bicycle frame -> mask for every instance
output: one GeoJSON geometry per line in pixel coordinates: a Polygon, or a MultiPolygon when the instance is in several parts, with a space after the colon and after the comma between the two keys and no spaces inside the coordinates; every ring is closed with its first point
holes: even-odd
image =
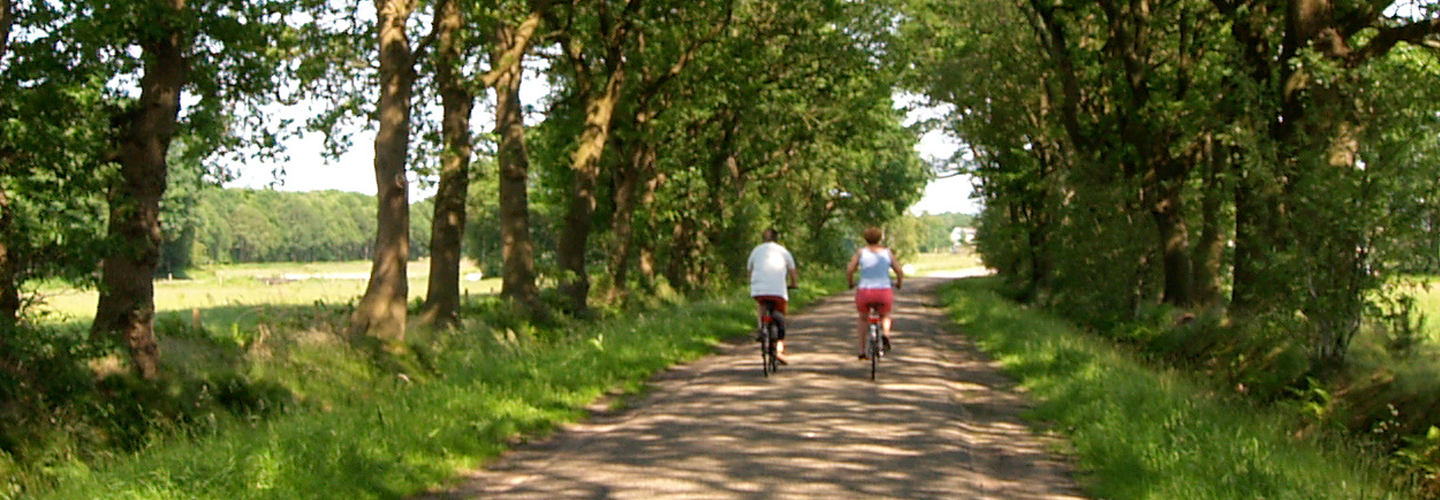
{"type": "Polygon", "coordinates": [[[778,334],[774,320],[775,304],[768,301],[765,305],[765,312],[760,318],[758,336],[760,340],[762,359],[762,370],[766,377],[778,370],[778,362],[776,358],[776,345],[778,334]]]}
{"type": "Polygon", "coordinates": [[[872,381],[875,380],[878,369],[878,359],[882,355],[880,315],[877,308],[871,307],[869,313],[869,321],[868,334],[866,344],[866,354],[870,361],[870,377],[872,381]]]}

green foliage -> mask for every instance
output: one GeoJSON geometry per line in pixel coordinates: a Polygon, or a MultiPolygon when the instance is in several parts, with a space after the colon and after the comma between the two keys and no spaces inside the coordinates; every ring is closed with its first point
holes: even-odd
{"type": "MultiPolygon", "coordinates": [[[[374,232],[376,203],[373,195],[338,191],[296,192],[233,188],[229,189],[203,189],[193,194],[194,200],[188,217],[173,210],[165,213],[184,217],[183,224],[176,222],[178,236],[168,253],[186,256],[198,263],[303,262],[358,260],[369,258],[374,232]]],[[[423,200],[412,205],[412,258],[423,258],[429,254],[429,213],[433,211],[433,201],[423,200]]]]}
{"type": "Polygon", "coordinates": [[[1289,415],[1220,396],[1211,384],[1176,372],[1151,370],[1102,340],[1088,335],[1052,317],[1002,301],[980,280],[966,280],[941,291],[952,318],[1029,391],[1039,401],[1031,418],[1052,424],[1073,443],[1080,465],[1089,473],[1085,487],[1092,496],[1119,499],[1349,498],[1400,499],[1412,497],[1386,481],[1381,459],[1350,446],[1311,440],[1298,440],[1290,433],[1299,423],[1289,415]]]}
{"type": "MultiPolygon", "coordinates": [[[[752,306],[731,293],[722,298],[667,304],[596,322],[561,320],[553,324],[532,324],[518,317],[507,304],[489,299],[466,306],[463,328],[412,335],[405,360],[380,360],[323,330],[277,330],[277,335],[248,349],[249,380],[274,380],[299,399],[281,413],[257,420],[222,421],[203,436],[157,440],[137,454],[123,454],[85,466],[71,460],[50,469],[50,486],[26,492],[36,498],[385,498],[415,493],[454,476],[457,470],[495,456],[516,439],[542,435],[561,423],[582,417],[591,401],[618,388],[631,392],[639,390],[644,379],[667,366],[708,353],[723,339],[747,333],[752,306]]],[[[832,278],[823,285],[809,284],[795,296],[801,304],[830,292],[838,282],[832,278]]],[[[230,393],[260,394],[251,400],[268,401],[267,386],[251,384],[230,393]]]]}

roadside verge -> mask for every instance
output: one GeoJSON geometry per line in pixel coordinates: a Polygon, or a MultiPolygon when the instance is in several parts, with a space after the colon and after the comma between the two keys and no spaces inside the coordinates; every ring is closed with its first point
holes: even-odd
{"type": "Polygon", "coordinates": [[[1404,499],[1409,497],[1391,490],[1377,464],[1355,463],[1358,455],[1336,446],[1326,446],[1289,436],[1287,416],[1226,398],[1185,374],[1151,369],[1110,344],[1046,314],[1008,302],[992,292],[990,279],[965,279],[946,284],[938,295],[958,329],[997,361],[1028,391],[1037,404],[1029,417],[1043,427],[1053,428],[1072,442],[1087,493],[1096,498],[1218,500],[1245,498],[1292,499],[1404,499]]]}

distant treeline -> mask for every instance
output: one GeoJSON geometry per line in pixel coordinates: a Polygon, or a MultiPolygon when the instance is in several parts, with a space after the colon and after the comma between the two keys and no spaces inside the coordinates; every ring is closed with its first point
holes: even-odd
{"type": "MultiPolygon", "coordinates": [[[[376,201],[373,195],[335,190],[296,192],[241,188],[206,188],[172,201],[165,209],[166,224],[172,237],[167,241],[161,275],[181,275],[191,266],[230,263],[370,260],[374,242],[376,201]]],[[[973,215],[949,213],[902,217],[889,228],[890,244],[907,253],[950,251],[952,230],[957,227],[972,227],[973,215]]],[[[499,241],[493,208],[480,203],[467,229],[465,254],[492,274],[499,272],[499,241]]],[[[411,205],[411,258],[428,257],[434,201],[427,199],[411,205]]],[[[548,221],[536,220],[536,237],[548,243],[552,236],[548,221]]],[[[545,249],[540,257],[541,264],[550,264],[552,252],[545,249]]]]}
{"type": "MultiPolygon", "coordinates": [[[[190,266],[207,264],[287,261],[300,262],[357,260],[370,259],[374,242],[377,202],[373,195],[339,191],[289,192],[233,188],[229,189],[203,189],[194,195],[192,207],[173,207],[165,212],[172,228],[178,229],[166,246],[167,268],[173,272],[190,266]]],[[[429,252],[431,202],[427,200],[412,205],[411,232],[411,257],[426,257],[429,252]]]]}

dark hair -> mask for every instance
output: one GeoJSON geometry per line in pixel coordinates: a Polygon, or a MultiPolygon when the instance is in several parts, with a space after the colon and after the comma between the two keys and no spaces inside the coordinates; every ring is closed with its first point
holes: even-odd
{"type": "Polygon", "coordinates": [[[882,230],[877,227],[872,226],[867,228],[862,232],[862,236],[867,243],[871,245],[874,245],[879,243],[883,236],[882,230]]]}
{"type": "Polygon", "coordinates": [[[762,237],[763,241],[768,242],[773,242],[777,241],[779,235],[778,231],[772,228],[766,228],[762,233],[762,237]]]}

